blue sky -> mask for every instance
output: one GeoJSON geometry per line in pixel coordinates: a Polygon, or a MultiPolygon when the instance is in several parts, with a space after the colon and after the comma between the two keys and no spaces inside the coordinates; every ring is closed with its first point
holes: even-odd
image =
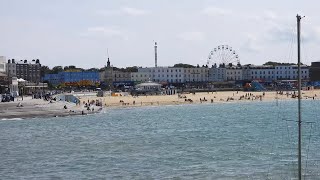
{"type": "Polygon", "coordinates": [[[298,1],[294,0],[271,1],[235,0],[218,1],[212,0],[63,0],[0,0],[0,43],[0,54],[8,58],[23,59],[39,58],[42,64],[52,67],[58,65],[75,65],[86,68],[105,66],[108,48],[112,65],[119,67],[131,66],[136,65],[145,67],[154,66],[153,42],[158,41],[158,66],[168,66],[177,63],[202,64],[206,63],[209,52],[219,45],[229,45],[236,51],[242,64],[261,64],[269,60],[284,62],[296,62],[296,56],[296,13],[307,16],[302,21],[303,42],[302,49],[302,61],[308,64],[313,61],[320,60],[318,52],[320,40],[320,22],[318,10],[320,2],[315,0],[298,1]]]}

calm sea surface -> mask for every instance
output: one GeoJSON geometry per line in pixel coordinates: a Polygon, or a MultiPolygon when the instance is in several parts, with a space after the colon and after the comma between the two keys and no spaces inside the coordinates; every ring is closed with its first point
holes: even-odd
{"type": "MultiPolygon", "coordinates": [[[[100,114],[85,116],[44,119],[0,120],[0,179],[290,179],[296,177],[297,132],[297,103],[293,101],[280,101],[278,103],[274,102],[235,103],[148,107],[120,109],[112,109],[100,114]]],[[[319,111],[320,101],[303,101],[303,165],[305,179],[320,179],[320,144],[319,111]]]]}

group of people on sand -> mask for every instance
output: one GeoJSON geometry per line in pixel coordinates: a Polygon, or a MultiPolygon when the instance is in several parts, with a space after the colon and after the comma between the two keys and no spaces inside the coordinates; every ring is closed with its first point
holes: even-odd
{"type": "Polygon", "coordinates": [[[203,100],[201,97],[200,99],[200,103],[204,102],[202,101],[206,102],[207,100],[204,96],[203,100]]]}

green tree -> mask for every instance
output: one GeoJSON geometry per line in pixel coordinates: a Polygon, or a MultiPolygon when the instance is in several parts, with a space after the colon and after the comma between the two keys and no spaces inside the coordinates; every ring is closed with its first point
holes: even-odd
{"type": "Polygon", "coordinates": [[[128,72],[138,72],[138,67],[136,66],[132,66],[134,67],[126,67],[125,71],[128,72]]]}
{"type": "Polygon", "coordinates": [[[87,69],[84,71],[97,72],[100,70],[97,68],[89,68],[91,69],[87,69]]]}
{"type": "Polygon", "coordinates": [[[188,64],[187,64],[180,63],[176,64],[172,67],[176,67],[179,68],[177,67],[182,68],[194,68],[195,66],[188,64]]]}
{"type": "Polygon", "coordinates": [[[52,72],[50,68],[47,66],[41,66],[40,71],[40,76],[43,77],[44,77],[45,74],[50,74],[52,72]]]}
{"type": "Polygon", "coordinates": [[[56,74],[60,72],[63,72],[64,71],[62,67],[63,66],[56,66],[52,68],[52,74],[56,74]]]}
{"type": "Polygon", "coordinates": [[[273,66],[282,65],[297,65],[294,63],[283,63],[271,61],[269,61],[263,64],[264,65],[269,65],[273,66]]]}

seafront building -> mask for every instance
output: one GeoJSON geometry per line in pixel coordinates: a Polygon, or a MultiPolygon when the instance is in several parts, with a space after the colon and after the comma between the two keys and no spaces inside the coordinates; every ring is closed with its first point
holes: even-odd
{"type": "Polygon", "coordinates": [[[0,56],[0,73],[2,73],[7,74],[6,59],[6,57],[4,56],[0,56]]]}
{"type": "Polygon", "coordinates": [[[131,78],[131,73],[117,70],[115,70],[115,68],[111,66],[110,60],[108,57],[107,64],[107,65],[102,72],[99,73],[100,81],[110,88],[110,87],[114,86],[123,85],[132,85],[131,78]]]}
{"type": "Polygon", "coordinates": [[[33,83],[37,83],[41,82],[40,72],[41,70],[41,66],[40,61],[39,59],[30,61],[26,60],[15,61],[15,59],[10,60],[9,58],[7,65],[8,74],[10,79],[13,77],[16,77],[20,79],[23,79],[29,82],[33,83]]]}
{"type": "Polygon", "coordinates": [[[100,81],[99,74],[98,72],[86,71],[80,71],[76,72],[74,71],[70,71],[68,72],[60,72],[56,74],[46,74],[43,79],[45,81],[49,82],[51,85],[56,86],[66,86],[71,87],[90,86],[94,86],[99,85],[100,81]]]}
{"type": "Polygon", "coordinates": [[[185,80],[183,74],[183,68],[179,68],[161,67],[151,67],[149,68],[138,68],[138,72],[135,72],[131,73],[131,80],[137,82],[144,82],[149,81],[160,82],[179,83],[185,82],[185,80]]]}
{"type": "MultiPolygon", "coordinates": [[[[257,80],[265,82],[268,82],[280,80],[296,80],[298,74],[297,65],[275,65],[277,66],[265,65],[258,66],[252,65],[246,65],[242,67],[243,71],[243,79],[246,80],[257,80]]],[[[301,69],[301,77],[304,81],[309,79],[309,70],[308,66],[302,64],[301,69]]]]}
{"type": "Polygon", "coordinates": [[[5,88],[8,83],[8,79],[6,65],[6,60],[5,56],[0,56],[0,93],[3,93],[5,90],[5,88]]]}
{"type": "MultiPolygon", "coordinates": [[[[210,68],[203,67],[187,68],[165,67],[156,67],[138,68],[138,72],[131,73],[131,80],[135,82],[142,82],[151,81],[163,83],[163,82],[172,83],[181,83],[204,82],[215,82],[238,81],[248,81],[257,80],[261,82],[270,82],[280,80],[297,80],[297,65],[278,65],[274,66],[266,65],[262,65],[258,66],[254,65],[243,65],[245,66],[237,65],[221,65],[218,67],[214,66],[210,68]]],[[[302,65],[301,76],[303,80],[309,80],[309,69],[307,65],[302,65]]]]}
{"type": "Polygon", "coordinates": [[[184,68],[183,73],[184,78],[185,76],[185,82],[189,83],[192,82],[208,82],[209,80],[209,69],[205,67],[197,67],[193,68],[184,68]]]}

